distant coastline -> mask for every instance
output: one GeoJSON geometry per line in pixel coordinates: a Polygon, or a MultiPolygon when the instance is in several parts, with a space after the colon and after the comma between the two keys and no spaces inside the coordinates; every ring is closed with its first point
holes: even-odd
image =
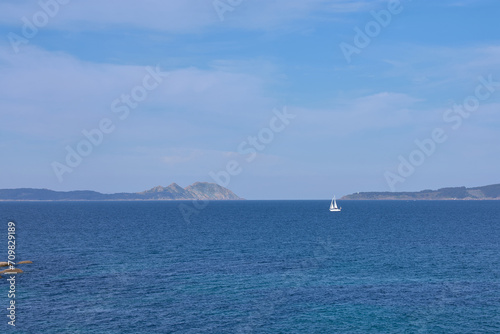
{"type": "MultiPolygon", "coordinates": [[[[145,191],[133,193],[122,193],[104,194],[99,192],[87,190],[63,191],[57,191],[46,189],[25,188],[9,189],[0,189],[0,201],[29,201],[33,202],[44,201],[167,201],[190,200],[245,200],[230,190],[215,183],[201,182],[197,182],[184,188],[174,183],[166,187],[158,186],[145,191]]],[[[435,190],[424,190],[416,192],[359,192],[344,196],[339,200],[500,200],[500,184],[494,184],[485,186],[468,188],[464,187],[452,187],[435,190]]]]}
{"type": "Polygon", "coordinates": [[[0,189],[0,201],[149,201],[202,200],[244,200],[230,190],[214,183],[202,182],[197,182],[189,186],[182,188],[174,182],[167,187],[158,186],[142,192],[134,193],[124,193],[104,194],[99,192],[86,190],[72,191],[63,192],[46,189],[23,188],[15,189],[0,189]]]}
{"type": "Polygon", "coordinates": [[[496,184],[479,187],[468,188],[464,187],[457,187],[443,188],[436,190],[424,190],[417,192],[361,192],[348,195],[342,197],[341,200],[500,200],[500,184],[496,184]]]}

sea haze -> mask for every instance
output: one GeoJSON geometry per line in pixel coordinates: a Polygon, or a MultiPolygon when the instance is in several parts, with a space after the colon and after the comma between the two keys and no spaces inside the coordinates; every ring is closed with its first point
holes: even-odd
{"type": "MultiPolygon", "coordinates": [[[[7,222],[14,219],[17,230],[17,260],[31,260],[35,263],[22,266],[26,273],[18,275],[16,289],[16,329],[23,333],[407,333],[500,333],[500,203],[496,201],[338,201],[343,211],[336,214],[328,211],[330,200],[320,201],[212,201],[186,223],[179,210],[180,202],[0,202],[0,213],[4,228],[0,242],[4,261],[7,256],[7,222]]],[[[1,328],[7,330],[8,285],[4,277],[0,303],[4,315],[1,328]]]]}

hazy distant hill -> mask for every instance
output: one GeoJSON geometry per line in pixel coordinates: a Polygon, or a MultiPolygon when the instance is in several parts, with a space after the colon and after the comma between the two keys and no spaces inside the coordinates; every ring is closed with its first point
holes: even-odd
{"type": "Polygon", "coordinates": [[[82,201],[89,200],[93,201],[108,200],[193,200],[197,199],[202,200],[238,200],[242,199],[228,189],[213,183],[201,182],[197,182],[185,188],[180,187],[175,182],[167,187],[158,186],[149,190],[137,193],[126,193],[104,194],[93,191],[76,191],[62,192],[45,189],[22,188],[18,189],[4,189],[0,190],[0,200],[37,201],[37,200],[60,201],[82,201]]]}
{"type": "Polygon", "coordinates": [[[228,199],[240,199],[233,192],[226,188],[222,187],[217,184],[213,183],[207,183],[197,182],[185,188],[185,190],[191,194],[195,197],[201,199],[208,199],[206,200],[213,199],[221,200],[228,199]]]}
{"type": "Polygon", "coordinates": [[[362,192],[349,195],[342,197],[343,200],[480,200],[491,199],[500,200],[500,184],[496,184],[480,187],[469,188],[463,187],[444,188],[436,190],[425,190],[418,192],[362,192]]]}

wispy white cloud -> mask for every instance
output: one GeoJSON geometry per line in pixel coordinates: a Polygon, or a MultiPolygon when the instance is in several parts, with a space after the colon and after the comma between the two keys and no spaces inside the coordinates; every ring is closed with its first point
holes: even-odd
{"type": "MultiPolygon", "coordinates": [[[[290,24],[294,22],[312,18],[339,19],[338,15],[369,10],[384,1],[380,0],[369,1],[365,0],[354,1],[340,0],[261,0],[245,1],[226,13],[228,19],[221,22],[211,0],[171,0],[167,1],[153,0],[134,1],[130,0],[108,0],[104,2],[96,0],[74,1],[60,7],[55,15],[47,26],[48,29],[62,29],[66,31],[93,31],[120,28],[135,28],[177,33],[198,32],[207,27],[214,26],[218,27],[222,25],[250,29],[264,30],[290,24]]],[[[21,20],[25,16],[29,21],[38,12],[43,10],[37,2],[1,2],[0,7],[0,22],[19,28],[24,24],[21,20]]]]}
{"type": "MultiPolygon", "coordinates": [[[[132,88],[140,84],[147,73],[144,66],[118,65],[83,61],[64,53],[46,51],[29,45],[20,54],[13,54],[6,45],[0,49],[0,69],[2,73],[0,80],[0,113],[2,120],[0,127],[31,135],[56,138],[78,136],[83,126],[94,126],[102,117],[116,118],[111,109],[112,102],[124,94],[130,94],[132,88]],[[40,122],[44,123],[43,127],[39,126],[40,122]]],[[[265,96],[265,73],[253,74],[242,64],[241,71],[236,63],[225,68],[219,67],[203,69],[193,67],[172,69],[169,73],[169,77],[140,104],[140,110],[151,110],[141,114],[164,114],[160,119],[165,119],[169,113],[176,113],[176,121],[196,115],[201,121],[221,129],[232,129],[226,125],[236,116],[241,120],[247,120],[269,110],[270,99],[265,96]]],[[[134,112],[139,119],[143,118],[139,112],[134,112]]],[[[157,121],[153,127],[160,127],[157,121]]]]}
{"type": "Polygon", "coordinates": [[[400,127],[410,123],[413,119],[411,113],[411,108],[420,100],[405,94],[390,92],[382,92],[376,94],[348,99],[340,99],[336,101],[336,105],[329,109],[320,109],[300,108],[293,111],[302,116],[300,118],[303,122],[303,129],[312,136],[329,136],[342,137],[365,131],[380,130],[400,127]]]}
{"type": "MultiPolygon", "coordinates": [[[[90,0],[86,1],[72,1],[65,5],[61,5],[56,15],[51,19],[48,28],[70,30],[101,30],[117,28],[138,28],[176,32],[192,32],[218,21],[218,19],[210,1],[184,0],[171,0],[167,1],[151,0],[138,1],[126,0],[111,0],[105,1],[90,0]]],[[[31,20],[36,13],[42,10],[41,6],[36,2],[21,2],[17,3],[9,2],[3,2],[0,6],[0,21],[13,25],[22,24],[21,18],[25,17],[31,20]]]]}
{"type": "Polygon", "coordinates": [[[491,71],[497,71],[500,65],[500,46],[496,44],[459,47],[429,46],[409,44],[404,45],[390,46],[384,46],[385,53],[392,56],[384,56],[383,61],[392,66],[386,73],[396,76],[410,76],[417,81],[421,78],[426,78],[423,82],[430,81],[436,82],[438,78],[454,80],[465,78],[470,78],[471,75],[491,71]]]}

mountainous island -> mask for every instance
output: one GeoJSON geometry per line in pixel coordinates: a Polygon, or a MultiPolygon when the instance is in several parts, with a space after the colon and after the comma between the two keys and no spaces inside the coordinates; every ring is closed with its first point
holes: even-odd
{"type": "Polygon", "coordinates": [[[243,200],[230,190],[214,183],[201,182],[197,182],[189,186],[182,188],[174,182],[167,187],[158,186],[142,192],[134,193],[123,193],[105,194],[93,191],[72,191],[64,192],[45,189],[22,188],[18,189],[0,189],[0,201],[80,201],[129,200],[129,201],[136,200],[243,200]]]}
{"type": "Polygon", "coordinates": [[[442,188],[437,190],[423,190],[419,192],[361,192],[345,196],[340,199],[345,200],[500,200],[500,184],[499,184],[471,188],[461,187],[442,188]]]}

